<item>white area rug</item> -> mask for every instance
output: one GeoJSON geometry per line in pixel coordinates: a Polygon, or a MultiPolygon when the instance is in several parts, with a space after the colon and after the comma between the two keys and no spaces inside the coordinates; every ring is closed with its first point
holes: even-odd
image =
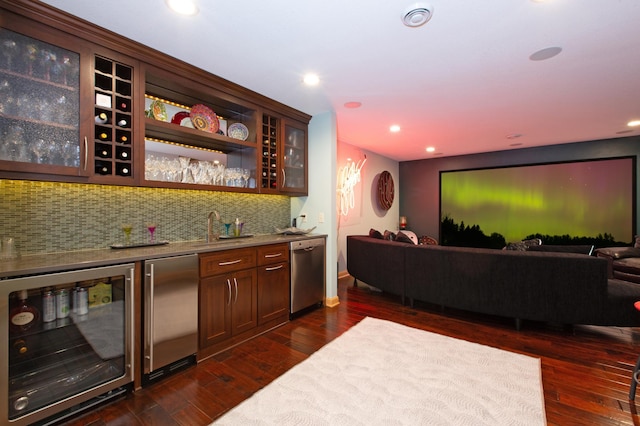
{"type": "Polygon", "coordinates": [[[440,335],[373,318],[366,318],[216,421],[215,425],[471,425],[517,425],[530,426],[546,424],[539,359],[440,335]]]}

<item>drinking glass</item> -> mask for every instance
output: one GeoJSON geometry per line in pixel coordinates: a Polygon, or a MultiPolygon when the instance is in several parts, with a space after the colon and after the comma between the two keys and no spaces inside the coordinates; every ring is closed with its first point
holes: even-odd
{"type": "Polygon", "coordinates": [[[131,241],[132,225],[133,224],[127,223],[121,225],[121,228],[124,233],[125,237],[125,243],[126,245],[130,245],[131,241]]]}
{"type": "Polygon", "coordinates": [[[150,242],[151,244],[155,243],[155,230],[156,232],[157,224],[154,222],[147,222],[145,226],[146,226],[148,231],[149,231],[150,237],[150,242]]]}

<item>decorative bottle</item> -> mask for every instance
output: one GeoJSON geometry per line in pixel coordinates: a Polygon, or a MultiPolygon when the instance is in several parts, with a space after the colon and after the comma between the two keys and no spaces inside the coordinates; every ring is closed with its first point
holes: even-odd
{"type": "Polygon", "coordinates": [[[19,293],[19,297],[20,301],[16,307],[10,311],[10,326],[13,331],[18,332],[26,331],[37,323],[39,319],[39,310],[29,303],[28,298],[28,290],[21,290],[19,293]]]}

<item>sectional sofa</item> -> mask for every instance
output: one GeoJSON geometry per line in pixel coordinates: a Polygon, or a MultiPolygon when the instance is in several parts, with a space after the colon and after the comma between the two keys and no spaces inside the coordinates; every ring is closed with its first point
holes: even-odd
{"type": "Polygon", "coordinates": [[[347,270],[353,278],[388,293],[400,296],[402,303],[418,300],[440,306],[512,318],[519,329],[523,319],[561,324],[582,324],[624,326],[640,326],[640,314],[632,305],[640,299],[640,285],[608,277],[608,260],[583,254],[559,252],[502,250],[413,244],[376,238],[364,235],[347,237],[347,270]]]}

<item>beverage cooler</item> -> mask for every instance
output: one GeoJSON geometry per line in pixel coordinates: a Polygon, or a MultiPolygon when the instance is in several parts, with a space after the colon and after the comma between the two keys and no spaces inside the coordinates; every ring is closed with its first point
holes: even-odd
{"type": "Polygon", "coordinates": [[[7,343],[2,345],[0,360],[0,424],[17,425],[46,424],[77,413],[82,410],[125,393],[133,381],[133,313],[134,264],[113,266],[0,280],[0,340],[7,343]]]}

